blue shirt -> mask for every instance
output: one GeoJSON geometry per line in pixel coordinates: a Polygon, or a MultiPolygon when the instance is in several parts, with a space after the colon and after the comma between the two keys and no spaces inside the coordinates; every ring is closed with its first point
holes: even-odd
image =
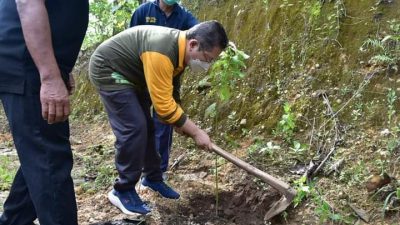
{"type": "Polygon", "coordinates": [[[167,17],[165,13],[161,9],[159,6],[159,0],[154,0],[156,1],[151,1],[143,4],[138,7],[135,11],[132,16],[130,25],[131,27],[139,25],[155,25],[173,28],[181,30],[187,30],[189,29],[198,23],[197,19],[192,15],[190,11],[178,4],[174,4],[173,12],[167,17]]]}
{"type": "MultiPolygon", "coordinates": [[[[27,48],[23,35],[20,21],[16,6],[15,0],[0,0],[0,92],[23,94],[25,90],[27,81],[29,78],[29,83],[37,86],[35,91],[40,90],[40,76],[27,48]]],[[[48,14],[51,32],[52,43],[55,56],[63,77],[66,80],[74,65],[78,55],[88,25],[89,5],[88,0],[46,0],[45,4],[48,14]]]]}

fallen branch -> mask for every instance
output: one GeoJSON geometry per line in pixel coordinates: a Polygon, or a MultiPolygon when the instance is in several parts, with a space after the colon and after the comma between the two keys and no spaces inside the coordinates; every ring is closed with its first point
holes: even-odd
{"type": "Polygon", "coordinates": [[[357,90],[351,97],[348,101],[343,104],[341,108],[331,115],[331,116],[328,120],[324,122],[324,124],[320,126],[320,129],[337,116],[352,100],[359,95],[362,90],[363,90],[365,86],[369,84],[369,82],[378,72],[379,71],[374,71],[366,76],[366,77],[363,81],[359,86],[357,90]]]}
{"type": "Polygon", "coordinates": [[[327,123],[333,120],[334,123],[335,135],[332,147],[331,146],[330,151],[326,156],[321,162],[317,168],[312,174],[312,176],[315,176],[323,167],[326,162],[331,156],[335,151],[336,149],[337,144],[340,142],[339,137],[340,133],[338,125],[339,125],[337,116],[354,98],[358,96],[365,86],[369,84],[369,81],[379,72],[375,71],[371,73],[370,73],[365,77],[363,81],[359,86],[357,90],[348,101],[343,104],[340,109],[335,112],[334,112],[332,108],[329,100],[325,92],[322,96],[324,100],[324,102],[327,106],[329,116],[331,117],[320,126],[319,130],[321,130],[321,128],[325,127],[327,123]]]}
{"type": "Polygon", "coordinates": [[[337,143],[339,142],[339,138],[340,132],[338,126],[338,120],[336,116],[338,114],[335,114],[332,108],[329,100],[326,94],[323,94],[324,103],[327,105],[328,111],[330,115],[334,115],[333,118],[335,133],[333,144],[330,151],[327,155],[322,161],[317,168],[312,174],[312,176],[314,176],[322,169],[326,162],[336,150],[337,143]]]}

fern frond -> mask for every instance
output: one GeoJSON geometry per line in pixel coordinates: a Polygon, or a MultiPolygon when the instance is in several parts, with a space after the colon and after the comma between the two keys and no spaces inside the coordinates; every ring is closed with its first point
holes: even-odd
{"type": "Polygon", "coordinates": [[[385,55],[376,55],[371,58],[371,62],[372,62],[376,64],[382,65],[393,64],[395,61],[395,59],[389,56],[385,55]]]}
{"type": "Polygon", "coordinates": [[[363,43],[362,48],[363,46],[370,47],[371,47],[375,49],[380,49],[385,51],[385,47],[383,43],[379,40],[375,39],[368,39],[363,43]]]}

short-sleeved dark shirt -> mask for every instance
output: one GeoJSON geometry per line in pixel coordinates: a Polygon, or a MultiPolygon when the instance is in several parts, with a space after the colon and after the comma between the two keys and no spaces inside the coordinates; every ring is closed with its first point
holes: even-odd
{"type": "Polygon", "coordinates": [[[167,17],[165,13],[163,12],[159,6],[159,0],[155,0],[143,4],[136,9],[132,16],[130,25],[131,27],[139,25],[155,25],[173,28],[181,30],[188,30],[199,22],[196,19],[191,13],[191,12],[186,9],[178,4],[174,4],[173,12],[167,17]]]}
{"type": "MultiPolygon", "coordinates": [[[[16,6],[15,0],[0,0],[0,92],[24,94],[27,79],[31,79],[40,80],[36,67],[27,48],[23,35],[20,21],[16,6]],[[32,74],[37,77],[32,79],[32,74]]],[[[50,25],[52,42],[56,59],[64,79],[66,78],[71,71],[76,61],[88,24],[89,5],[88,0],[46,0],[45,3],[47,9],[50,25]]]]}

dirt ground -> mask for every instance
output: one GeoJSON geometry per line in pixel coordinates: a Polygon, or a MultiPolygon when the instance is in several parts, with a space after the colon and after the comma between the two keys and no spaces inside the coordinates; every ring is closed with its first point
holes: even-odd
{"type": "MultiPolygon", "coordinates": [[[[181,194],[180,200],[171,200],[163,198],[153,192],[138,185],[136,189],[143,200],[149,204],[152,209],[152,214],[145,216],[127,216],[122,213],[108,201],[107,194],[112,188],[112,182],[104,188],[94,192],[82,191],[82,185],[78,185],[82,177],[75,177],[77,199],[79,210],[79,220],[81,225],[120,225],[137,224],[168,225],[253,225],[270,224],[303,225],[322,224],[345,224],[340,222],[321,223],[319,218],[315,213],[315,205],[310,201],[306,201],[301,205],[295,208],[291,204],[285,212],[269,221],[264,221],[264,216],[271,204],[280,198],[280,194],[269,186],[228,162],[220,158],[216,159],[215,154],[196,149],[191,140],[181,137],[175,137],[171,159],[171,165],[179,158],[184,158],[173,169],[168,172],[168,183],[181,194]],[[216,185],[215,166],[218,162],[218,182],[216,185]],[[218,191],[215,190],[218,184],[218,191]]],[[[107,123],[88,125],[72,125],[72,141],[76,160],[73,174],[80,174],[78,170],[84,170],[81,158],[88,153],[91,158],[99,154],[107,155],[109,151],[105,164],[112,165],[113,161],[113,149],[112,145],[114,138],[107,123]],[[91,154],[89,150],[93,146],[102,146],[103,150],[91,154]]],[[[332,184],[332,180],[321,178],[318,184],[322,189],[327,191],[326,198],[335,199],[342,191],[349,195],[357,196],[360,204],[369,204],[369,209],[375,206],[365,201],[369,198],[365,190],[345,190],[338,184],[332,184]]],[[[231,152],[240,158],[248,160],[246,156],[251,141],[243,140],[240,147],[231,152]]],[[[270,166],[271,170],[266,172],[273,174],[284,174],[278,178],[287,182],[293,179],[291,173],[279,171],[279,167],[270,166]]],[[[374,224],[399,224],[397,216],[387,217],[384,221],[375,220],[374,224]]],[[[372,215],[379,218],[379,203],[377,203],[376,210],[369,210],[372,215]]],[[[361,220],[355,221],[357,225],[366,224],[361,220]]],[[[355,214],[351,212],[342,212],[349,214],[355,214]]]]}
{"type": "MultiPolygon", "coordinates": [[[[112,183],[93,192],[83,190],[82,184],[88,181],[82,172],[86,170],[81,158],[88,153],[87,149],[93,146],[103,145],[111,149],[114,138],[107,124],[100,124],[84,125],[71,123],[71,141],[73,148],[75,160],[73,172],[78,209],[79,223],[83,225],[132,224],[168,224],[172,225],[187,224],[205,224],[209,225],[218,224],[224,225],[245,224],[253,225],[264,224],[263,218],[271,203],[281,196],[269,187],[258,185],[253,178],[229,163],[223,162],[218,173],[218,195],[216,191],[215,174],[213,170],[215,163],[215,156],[211,153],[185,149],[178,146],[174,147],[171,159],[172,161],[183,154],[185,155],[178,165],[173,170],[168,172],[168,183],[174,187],[181,195],[180,200],[173,200],[165,199],[150,190],[138,185],[137,189],[142,199],[152,207],[152,214],[145,216],[127,216],[122,213],[108,201],[107,194],[112,188],[112,183]]],[[[4,154],[9,153],[14,156],[15,167],[19,167],[14,147],[5,148],[5,143],[9,147],[12,139],[6,127],[0,135],[1,144],[0,151],[4,154]]],[[[0,191],[0,200],[2,204],[8,193],[7,191],[0,191]]],[[[113,157],[108,157],[108,162],[111,166],[113,157]]],[[[281,224],[278,218],[273,224],[281,224]]]]}
{"type": "MultiPolygon", "coordinates": [[[[100,225],[115,224],[168,224],[172,225],[185,224],[205,224],[209,225],[218,224],[224,225],[245,224],[253,225],[264,224],[263,217],[273,200],[278,199],[279,195],[270,188],[261,186],[254,182],[254,178],[241,171],[228,162],[223,162],[218,173],[218,191],[216,191],[216,182],[213,170],[215,163],[215,155],[195,149],[192,144],[191,150],[179,146],[179,140],[174,146],[171,158],[171,164],[178,156],[182,159],[173,170],[168,172],[168,183],[174,187],[182,196],[179,200],[164,199],[150,190],[137,185],[137,189],[142,199],[152,207],[152,214],[145,216],[127,216],[122,213],[107,200],[107,193],[112,189],[112,183],[92,191],[83,190],[83,184],[90,181],[87,174],[87,164],[81,159],[87,157],[96,158],[96,153],[87,150],[99,146],[104,146],[103,148],[113,152],[114,137],[107,123],[85,124],[71,122],[71,142],[75,160],[72,174],[75,182],[75,188],[78,207],[79,224],[85,225],[94,224],[100,225]]],[[[12,161],[15,170],[19,165],[16,153],[4,114],[0,111],[0,123],[2,124],[0,134],[0,154],[9,156],[12,161]]],[[[0,204],[4,202],[8,194],[6,190],[0,192],[0,204]]],[[[113,154],[109,154],[105,160],[107,164],[113,165],[113,154]]]]}
{"type": "MultiPolygon", "coordinates": [[[[79,186],[76,189],[80,224],[84,225],[95,224],[136,224],[138,219],[143,224],[168,224],[172,225],[187,224],[219,224],[223,225],[246,224],[253,225],[264,224],[264,216],[271,203],[280,197],[277,192],[266,186],[261,186],[255,182],[255,179],[229,163],[224,161],[218,174],[218,194],[216,192],[215,176],[213,170],[215,163],[215,155],[199,150],[192,152],[179,146],[180,142],[177,140],[171,156],[171,165],[179,156],[185,155],[178,165],[173,170],[168,172],[168,183],[176,189],[181,195],[180,200],[173,200],[165,199],[150,190],[138,185],[137,190],[142,199],[152,207],[152,213],[145,217],[125,216],[117,208],[110,204],[106,196],[111,189],[111,185],[106,189],[90,194],[83,192],[79,186]],[[218,195],[218,205],[216,201],[218,195]]],[[[78,128],[73,129],[72,136],[79,144],[74,144],[75,155],[79,155],[88,146],[103,144],[108,145],[114,141],[107,124],[103,124],[85,132],[78,128]]],[[[82,165],[78,162],[73,170],[80,170],[82,165]]],[[[280,224],[279,218],[273,224],[280,224]]]]}
{"type": "MultiPolygon", "coordinates": [[[[192,141],[182,137],[175,138],[171,159],[171,165],[176,159],[181,158],[180,163],[168,172],[168,183],[182,195],[179,200],[164,199],[150,190],[137,186],[139,194],[143,200],[149,204],[152,209],[152,214],[145,216],[127,216],[122,213],[107,200],[107,193],[112,189],[112,181],[116,174],[113,166],[114,154],[113,142],[114,138],[108,124],[103,122],[91,123],[86,123],[71,121],[71,141],[75,160],[72,175],[74,180],[78,207],[79,225],[127,225],[131,224],[174,225],[241,225],[279,224],[296,225],[303,224],[307,225],[318,224],[344,224],[331,222],[327,223],[321,223],[315,212],[315,207],[312,201],[307,200],[297,207],[290,206],[287,211],[269,221],[264,221],[264,216],[272,203],[281,197],[275,190],[239,169],[229,162],[216,158],[215,154],[199,150],[195,148],[192,141]],[[97,177],[105,174],[105,181],[93,188],[97,177]],[[110,168],[111,174],[105,171],[101,168],[110,168]],[[215,174],[216,162],[219,171],[215,174]]],[[[317,184],[325,193],[325,197],[330,203],[338,204],[335,199],[341,199],[341,194],[369,211],[372,218],[370,224],[383,224],[392,225],[399,224],[399,215],[395,213],[382,220],[380,211],[383,203],[372,201],[364,189],[345,189],[340,182],[322,177],[317,184]]],[[[14,167],[19,167],[11,136],[8,132],[4,116],[0,116],[1,129],[0,134],[0,155],[6,156],[15,163],[14,167]]],[[[242,159],[246,159],[247,150],[251,142],[244,139],[240,146],[231,153],[242,159]]],[[[287,172],[276,172],[280,169],[272,164],[268,173],[283,174],[279,178],[286,181],[293,180],[287,172]]],[[[0,191],[0,203],[3,203],[8,193],[7,191],[0,191]]],[[[354,212],[342,212],[342,213],[354,216],[354,212]]],[[[366,224],[359,219],[355,224],[366,224]]]]}

